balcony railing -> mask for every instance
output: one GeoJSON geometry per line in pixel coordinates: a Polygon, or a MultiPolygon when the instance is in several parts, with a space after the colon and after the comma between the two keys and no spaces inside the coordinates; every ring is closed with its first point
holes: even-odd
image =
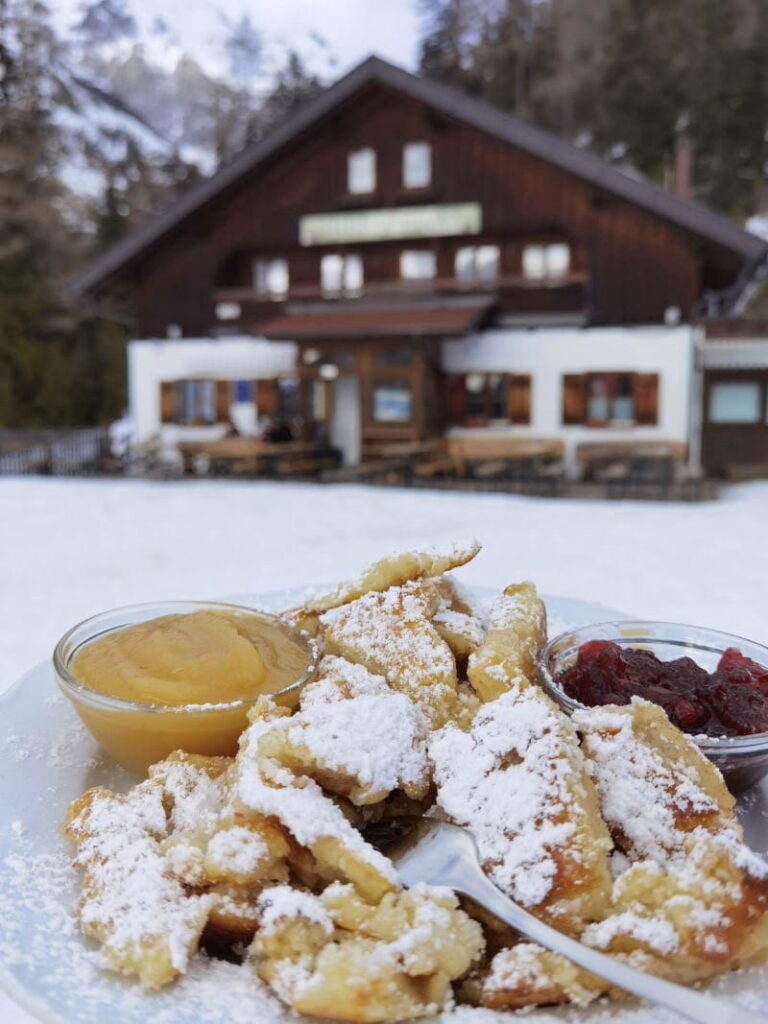
{"type": "Polygon", "coordinates": [[[306,300],[358,299],[414,296],[419,297],[446,295],[456,296],[486,294],[490,296],[506,291],[540,292],[558,290],[588,283],[588,274],[584,271],[574,271],[556,278],[531,279],[520,274],[501,276],[492,281],[459,281],[454,277],[442,277],[414,280],[373,281],[365,283],[362,289],[351,292],[325,292],[319,284],[293,284],[286,294],[278,297],[261,294],[254,287],[238,286],[217,287],[213,292],[216,302],[264,303],[306,300]]]}

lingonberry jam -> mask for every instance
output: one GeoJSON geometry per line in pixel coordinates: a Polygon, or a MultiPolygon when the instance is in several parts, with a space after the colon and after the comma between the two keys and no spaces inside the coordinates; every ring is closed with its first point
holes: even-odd
{"type": "Polygon", "coordinates": [[[671,722],[685,732],[713,736],[740,736],[768,731],[768,669],[748,658],[735,648],[729,648],[722,655],[715,671],[711,674],[687,657],[662,662],[651,651],[635,648],[624,648],[612,642],[596,640],[581,645],[575,663],[559,675],[558,681],[567,695],[585,705],[628,704],[634,696],[642,697],[663,707],[671,722]]]}

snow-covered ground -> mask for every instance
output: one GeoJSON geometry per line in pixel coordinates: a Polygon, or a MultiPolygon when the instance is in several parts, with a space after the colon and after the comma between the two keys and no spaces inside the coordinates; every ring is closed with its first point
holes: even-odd
{"type": "Polygon", "coordinates": [[[768,484],[756,483],[728,489],[720,502],[708,504],[604,503],[403,490],[239,482],[76,481],[72,480],[0,479],[0,691],[27,668],[47,657],[62,631],[86,616],[114,606],[153,599],[212,597],[333,580],[354,572],[382,552],[476,534],[485,550],[461,575],[466,582],[497,587],[528,577],[544,592],[598,601],[633,615],[711,625],[768,643],[768,484]]]}

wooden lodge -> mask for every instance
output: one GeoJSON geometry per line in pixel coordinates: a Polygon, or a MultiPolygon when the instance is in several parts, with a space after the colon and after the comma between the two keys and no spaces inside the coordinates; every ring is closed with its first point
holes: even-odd
{"type": "Polygon", "coordinates": [[[159,437],[168,446],[208,444],[228,433],[259,437],[270,424],[298,442],[340,452],[347,467],[401,446],[486,444],[488,453],[545,442],[560,446],[569,474],[586,471],[578,452],[591,445],[667,445],[680,463],[698,451],[696,358],[704,315],[729,316],[746,284],[765,258],[766,244],[719,215],[606,164],[591,154],[443,85],[421,79],[376,58],[369,58],[277,129],[101,257],[80,278],[75,287],[88,302],[132,316],[136,328],[129,356],[130,399],[137,444],[159,437]]]}

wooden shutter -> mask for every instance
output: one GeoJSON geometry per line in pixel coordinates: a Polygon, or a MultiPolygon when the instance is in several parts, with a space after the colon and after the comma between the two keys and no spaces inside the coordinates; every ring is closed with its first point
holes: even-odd
{"type": "Polygon", "coordinates": [[[176,382],[163,381],[160,385],[160,418],[162,423],[171,423],[176,422],[176,382]]]}
{"type": "Polygon", "coordinates": [[[277,381],[273,379],[257,379],[255,383],[256,409],[258,417],[268,416],[273,417],[277,415],[279,407],[278,404],[278,392],[277,381]]]}
{"type": "Polygon", "coordinates": [[[508,376],[507,407],[509,421],[518,424],[529,424],[531,416],[531,375],[522,375],[516,374],[508,376]]]}
{"type": "Polygon", "coordinates": [[[230,408],[232,396],[232,381],[216,381],[216,422],[221,423],[226,422],[230,417],[230,408]]]}
{"type": "Polygon", "coordinates": [[[635,422],[639,425],[657,425],[658,418],[659,374],[650,374],[636,373],[633,377],[633,390],[635,413],[635,422]]]}
{"type": "Polygon", "coordinates": [[[586,375],[566,374],[563,378],[563,392],[562,421],[564,425],[585,423],[587,409],[586,392],[586,375]]]}
{"type": "Polygon", "coordinates": [[[451,425],[462,425],[465,421],[466,416],[465,399],[465,379],[464,375],[457,375],[453,374],[446,377],[447,389],[447,404],[448,420],[451,425]]]}

